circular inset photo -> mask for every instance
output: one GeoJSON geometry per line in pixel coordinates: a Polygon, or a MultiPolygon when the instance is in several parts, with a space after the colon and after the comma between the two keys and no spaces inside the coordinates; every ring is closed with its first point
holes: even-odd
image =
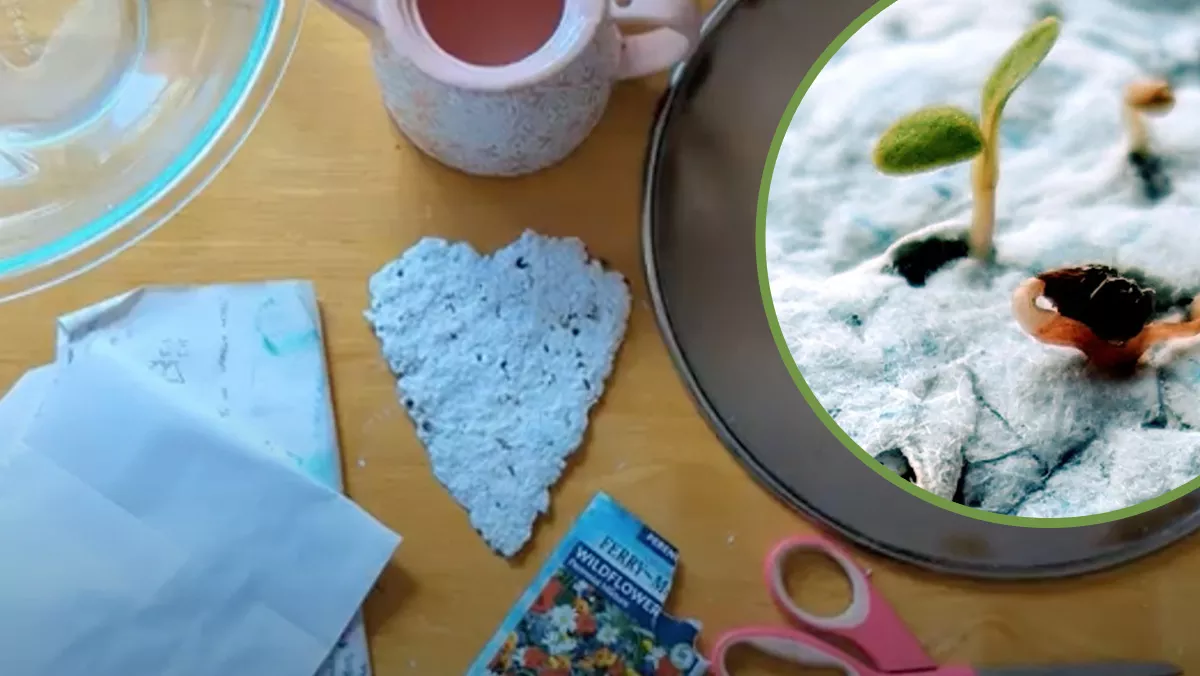
{"type": "Polygon", "coordinates": [[[852,453],[897,484],[937,504],[967,506],[981,519],[1023,525],[1077,525],[1115,520],[1162,505],[1200,485],[1200,139],[1200,2],[1136,2],[1132,0],[885,0],[864,14],[823,54],[798,89],[779,127],[763,178],[757,243],[764,304],[781,353],[806,400],[852,453]]]}

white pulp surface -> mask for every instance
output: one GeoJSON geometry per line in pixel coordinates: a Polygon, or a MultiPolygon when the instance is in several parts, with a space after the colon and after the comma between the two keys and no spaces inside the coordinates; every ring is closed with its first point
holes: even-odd
{"type": "Polygon", "coordinates": [[[1137,268],[1186,289],[1200,283],[1200,1],[1131,0],[899,0],[855,34],[818,76],[790,123],[772,180],[766,227],[766,258],[774,307],[791,354],[818,400],[860,447],[934,494],[994,512],[1037,517],[1082,516],[1127,507],[1160,495],[1200,475],[1200,350],[1178,351],[1128,379],[1102,379],[1087,371],[1078,352],[1037,343],[1018,328],[1009,309],[1012,291],[1023,278],[1059,266],[1092,263],[1137,268]],[[997,209],[997,269],[988,274],[970,259],[951,263],[918,289],[892,274],[834,275],[880,253],[900,236],[939,221],[970,218],[971,199],[968,164],[904,178],[882,176],[870,162],[871,148],[881,132],[900,115],[924,105],[950,103],[978,114],[980,89],[997,57],[1050,6],[1063,18],[1061,37],[1047,59],[1010,99],[1003,118],[997,209]],[[1167,76],[1176,88],[1177,107],[1165,117],[1149,119],[1153,149],[1162,156],[1172,192],[1158,201],[1147,200],[1130,164],[1121,111],[1122,90],[1133,78],[1167,76]]]}

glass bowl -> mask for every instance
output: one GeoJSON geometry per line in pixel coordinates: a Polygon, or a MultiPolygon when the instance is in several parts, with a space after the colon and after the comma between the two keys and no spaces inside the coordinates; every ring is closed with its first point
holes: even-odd
{"type": "Polygon", "coordinates": [[[306,0],[0,0],[0,302],[23,296],[75,276],[107,260],[154,230],[193,198],[231,158],[259,118],[279,83],[297,40],[306,0]]]}

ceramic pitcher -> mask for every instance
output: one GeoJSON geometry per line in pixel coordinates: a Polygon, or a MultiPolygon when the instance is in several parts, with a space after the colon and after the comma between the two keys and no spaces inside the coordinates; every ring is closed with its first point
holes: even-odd
{"type": "Polygon", "coordinates": [[[689,55],[699,38],[700,18],[694,0],[322,0],[371,39],[373,65],[388,110],[397,127],[418,148],[447,165],[474,175],[517,176],[554,165],[572,153],[596,126],[606,108],[614,82],[666,70],[689,55]],[[622,31],[636,25],[642,32],[627,35],[622,31]]]}

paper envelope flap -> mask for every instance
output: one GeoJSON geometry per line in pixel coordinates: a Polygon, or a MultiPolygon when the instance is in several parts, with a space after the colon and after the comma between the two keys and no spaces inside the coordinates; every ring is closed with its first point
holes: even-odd
{"type": "Polygon", "coordinates": [[[0,607],[0,673],[33,675],[63,673],[51,667],[62,658],[63,647],[84,645],[103,632],[111,617],[128,615],[152,601],[158,590],[177,574],[186,559],[181,551],[52,461],[37,453],[26,451],[11,454],[0,470],[0,565],[0,607]]]}
{"type": "Polygon", "coordinates": [[[149,287],[110,299],[58,319],[58,362],[68,362],[101,341],[139,361],[142,368],[225,418],[231,418],[256,431],[264,445],[312,477],[340,489],[341,478],[319,313],[311,283],[298,281],[275,281],[189,287],[149,287]]]}
{"type": "MultiPolygon", "coordinates": [[[[340,494],[293,471],[237,434],[238,426],[207,413],[108,345],[98,342],[85,357],[60,368],[55,385],[46,398],[26,439],[29,448],[83,483],[185,555],[185,563],[172,581],[156,589],[152,600],[130,616],[116,614],[106,628],[105,641],[88,644],[131,645],[143,626],[158,636],[178,636],[168,652],[196,661],[166,669],[167,674],[214,674],[218,650],[186,652],[187,642],[201,633],[211,646],[247,640],[261,605],[310,638],[295,646],[298,652],[310,652],[313,644],[331,649],[397,546],[400,538],[340,494]]],[[[279,648],[268,641],[248,650],[247,659],[279,648]]],[[[311,676],[320,665],[321,655],[298,676],[311,676]]],[[[68,673],[60,663],[52,673],[68,673]]]]}
{"type": "MultiPolygon", "coordinates": [[[[257,434],[261,445],[314,480],[339,489],[342,485],[340,457],[326,363],[320,311],[313,283],[303,280],[273,280],[211,285],[158,285],[139,288],[58,318],[57,362],[68,362],[99,341],[112,345],[165,383],[207,406],[214,414],[247,426],[247,434],[257,434]]],[[[366,636],[360,613],[348,626],[339,644],[315,676],[371,676],[366,636]]]]}

